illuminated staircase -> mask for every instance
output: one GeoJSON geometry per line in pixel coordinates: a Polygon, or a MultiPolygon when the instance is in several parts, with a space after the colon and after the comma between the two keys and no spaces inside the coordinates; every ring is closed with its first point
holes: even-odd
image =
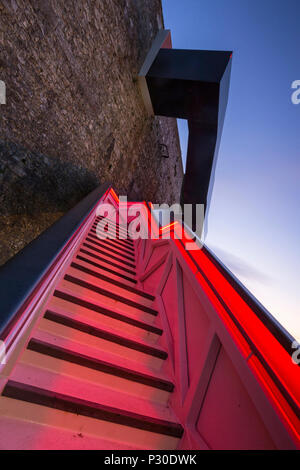
{"type": "MultiPolygon", "coordinates": [[[[175,448],[183,430],[172,410],[168,407],[168,398],[174,387],[164,370],[168,355],[161,340],[163,334],[155,305],[155,297],[137,286],[135,244],[131,239],[99,240],[96,235],[96,225],[99,218],[94,221],[68,266],[62,273],[53,293],[47,302],[30,336],[28,343],[3,390],[0,402],[1,411],[0,428],[0,447],[25,449],[54,448],[126,449],[131,448],[175,448]]],[[[127,227],[117,224],[117,231],[127,235],[127,227]]]]}
{"type": "MultiPolygon", "coordinates": [[[[117,195],[111,188],[91,196],[87,207],[82,205],[34,243],[1,270],[4,316],[2,334],[7,349],[6,363],[1,366],[0,387],[0,449],[248,449],[299,448],[299,442],[299,368],[293,364],[287,351],[288,337],[283,329],[276,329],[272,319],[250,299],[206,249],[186,250],[187,233],[180,240],[173,237],[179,225],[174,223],[162,228],[154,224],[157,238],[132,240],[128,231],[133,217],[123,224],[117,195]],[[96,214],[103,203],[112,205],[117,212],[116,222],[110,223],[109,230],[116,228],[117,238],[104,240],[97,235],[97,227],[103,217],[96,214]],[[50,256],[48,265],[39,253],[45,253],[71,224],[72,230],[50,256]],[[20,295],[20,286],[27,284],[33,288],[26,288],[20,295]]],[[[144,227],[153,222],[149,205],[142,202],[144,227]]]]}

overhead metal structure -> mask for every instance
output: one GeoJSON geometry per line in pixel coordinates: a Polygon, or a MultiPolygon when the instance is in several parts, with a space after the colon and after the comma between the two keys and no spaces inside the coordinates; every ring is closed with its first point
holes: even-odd
{"type": "Polygon", "coordinates": [[[206,211],[209,204],[213,183],[218,150],[221,136],[227,103],[230,78],[232,51],[186,50],[172,49],[170,30],[160,30],[147,56],[139,74],[139,81],[145,105],[150,114],[184,119],[188,121],[189,134],[186,167],[181,194],[181,204],[203,204],[206,211]]]}

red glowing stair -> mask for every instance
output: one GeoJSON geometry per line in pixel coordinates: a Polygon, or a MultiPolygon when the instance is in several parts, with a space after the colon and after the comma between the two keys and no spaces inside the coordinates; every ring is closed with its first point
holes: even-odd
{"type": "Polygon", "coordinates": [[[91,228],[78,248],[56,286],[32,332],[28,342],[3,390],[0,405],[5,417],[2,428],[0,423],[0,448],[29,448],[27,432],[33,433],[34,448],[41,432],[43,437],[42,448],[59,448],[60,433],[57,441],[53,434],[53,428],[64,429],[65,433],[73,433],[74,439],[69,436],[66,446],[74,449],[78,443],[81,448],[144,448],[175,447],[184,430],[167,403],[174,386],[163,371],[163,364],[168,358],[167,352],[160,343],[163,331],[155,322],[158,313],[155,307],[155,296],[136,286],[135,244],[130,240],[99,240],[91,228]],[[25,434],[10,442],[4,436],[8,423],[22,429],[25,434]],[[99,254],[96,262],[91,254],[96,247],[99,254]],[[90,245],[91,252],[83,248],[87,241],[90,245]],[[73,418],[67,418],[64,426],[64,416],[71,413],[73,418]]]}
{"type": "Polygon", "coordinates": [[[48,232],[1,270],[4,317],[0,332],[6,348],[6,362],[0,366],[0,449],[7,449],[236,449],[299,449],[299,368],[292,363],[290,353],[292,339],[244,289],[205,247],[200,250],[186,227],[180,239],[178,221],[161,228],[157,226],[149,204],[129,203],[124,223],[124,213],[115,192],[110,187],[99,197],[98,189],[48,232]],[[136,206],[142,215],[139,224],[144,227],[154,226],[154,234],[145,239],[135,238],[130,223],[136,219],[128,213],[136,206]],[[116,220],[104,219],[101,210],[105,203],[114,208],[116,220]],[[99,224],[107,223],[111,239],[99,239],[99,224]],[[193,251],[187,250],[187,243],[193,243],[193,251]]]}

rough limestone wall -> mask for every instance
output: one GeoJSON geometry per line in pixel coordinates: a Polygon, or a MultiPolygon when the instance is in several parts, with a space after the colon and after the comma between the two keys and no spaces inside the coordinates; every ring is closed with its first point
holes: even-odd
{"type": "Polygon", "coordinates": [[[120,194],[127,194],[130,199],[172,203],[178,201],[182,177],[182,166],[176,121],[168,118],[148,118],[137,83],[137,74],[157,32],[163,25],[161,0],[0,0],[0,79],[7,83],[6,105],[0,105],[0,263],[4,262],[101,182],[110,181],[120,194]],[[167,144],[169,158],[162,158],[161,143],[167,144]]]}

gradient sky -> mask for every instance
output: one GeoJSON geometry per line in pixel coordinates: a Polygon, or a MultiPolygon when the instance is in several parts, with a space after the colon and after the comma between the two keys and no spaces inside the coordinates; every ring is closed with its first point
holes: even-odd
{"type": "MultiPolygon", "coordinates": [[[[294,105],[291,100],[292,90],[291,85],[294,80],[300,80],[300,0],[162,0],[165,24],[165,28],[171,29],[173,48],[188,49],[233,50],[233,58],[229,98],[217,164],[215,181],[208,219],[208,233],[205,242],[260,301],[295,337],[300,340],[300,220],[300,105],[294,105]]],[[[185,159],[187,140],[187,130],[186,121],[178,121],[183,157],[185,159]]]]}

